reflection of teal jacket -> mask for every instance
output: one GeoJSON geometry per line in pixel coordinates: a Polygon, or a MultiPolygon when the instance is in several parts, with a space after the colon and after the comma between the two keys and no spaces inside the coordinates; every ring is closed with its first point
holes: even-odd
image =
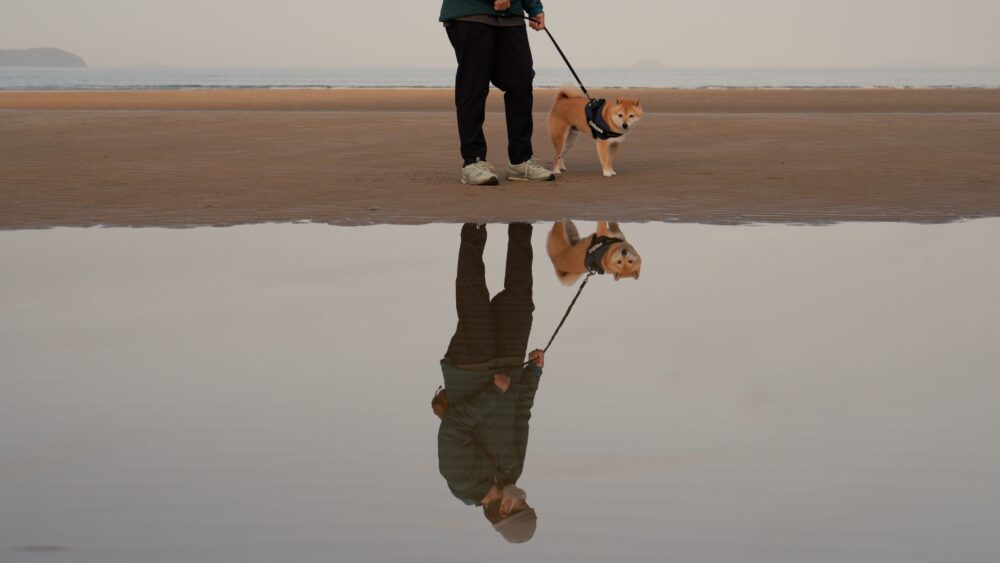
{"type": "Polygon", "coordinates": [[[510,9],[505,12],[498,12],[493,9],[494,0],[443,0],[439,21],[446,21],[461,17],[477,15],[484,15],[497,16],[505,14],[520,15],[527,11],[528,16],[533,17],[543,12],[541,0],[512,0],[510,9]]]}
{"type": "Polygon", "coordinates": [[[441,362],[449,404],[439,428],[438,439],[439,468],[453,494],[468,505],[479,503],[496,480],[503,484],[516,482],[522,473],[527,444],[530,414],[542,371],[533,363],[524,368],[511,368],[492,370],[471,370],[458,368],[441,362]],[[493,383],[493,375],[502,371],[512,379],[508,390],[503,394],[493,383]]]}

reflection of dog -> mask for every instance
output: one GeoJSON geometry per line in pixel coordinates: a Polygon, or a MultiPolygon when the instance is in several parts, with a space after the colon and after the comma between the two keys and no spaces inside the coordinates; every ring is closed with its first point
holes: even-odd
{"type": "Polygon", "coordinates": [[[633,246],[627,242],[617,222],[598,222],[597,233],[581,240],[575,225],[572,221],[556,222],[548,236],[547,251],[560,280],[565,285],[572,285],[584,274],[592,270],[601,273],[611,273],[616,281],[628,276],[639,279],[641,266],[641,259],[633,246]]]}
{"type": "MultiPolygon", "coordinates": [[[[565,154],[574,143],[580,132],[588,133],[592,131],[587,119],[585,111],[589,101],[581,91],[570,85],[565,85],[560,89],[548,118],[548,128],[555,150],[554,173],[559,174],[566,169],[564,158],[565,154]]],[[[604,122],[610,129],[611,138],[596,138],[597,150],[604,176],[609,178],[617,174],[613,169],[613,162],[620,144],[626,135],[643,115],[639,100],[618,99],[612,103],[609,99],[600,112],[604,122]]]]}

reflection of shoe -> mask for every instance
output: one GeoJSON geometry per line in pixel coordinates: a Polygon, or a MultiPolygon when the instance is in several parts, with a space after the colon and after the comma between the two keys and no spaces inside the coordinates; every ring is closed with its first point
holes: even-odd
{"type": "Polygon", "coordinates": [[[471,163],[463,167],[462,172],[462,184],[495,186],[499,184],[499,180],[488,163],[477,158],[476,162],[471,163]]]}
{"type": "Polygon", "coordinates": [[[484,244],[487,237],[486,225],[482,224],[464,223],[462,229],[461,234],[462,240],[478,245],[484,244]]]}
{"type": "Polygon", "coordinates": [[[508,164],[507,169],[507,179],[515,181],[554,181],[556,177],[552,170],[546,168],[539,162],[532,158],[525,162],[517,165],[512,164],[508,164]]]}

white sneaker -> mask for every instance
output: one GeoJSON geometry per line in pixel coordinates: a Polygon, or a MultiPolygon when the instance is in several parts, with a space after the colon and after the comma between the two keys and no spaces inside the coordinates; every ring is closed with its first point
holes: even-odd
{"type": "Polygon", "coordinates": [[[532,158],[525,162],[517,165],[507,164],[507,179],[514,181],[551,181],[556,179],[556,175],[549,169],[542,166],[540,162],[532,158]]]}
{"type": "Polygon", "coordinates": [[[499,184],[498,178],[491,167],[487,162],[477,159],[477,161],[464,166],[462,170],[462,184],[495,186],[499,184]]]}

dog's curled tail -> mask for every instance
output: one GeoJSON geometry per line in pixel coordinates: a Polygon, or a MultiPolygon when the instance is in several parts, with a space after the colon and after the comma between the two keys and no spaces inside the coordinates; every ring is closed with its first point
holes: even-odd
{"type": "Polygon", "coordinates": [[[576,86],[570,83],[564,83],[559,89],[556,99],[569,98],[580,98],[585,97],[581,90],[576,86]]]}

